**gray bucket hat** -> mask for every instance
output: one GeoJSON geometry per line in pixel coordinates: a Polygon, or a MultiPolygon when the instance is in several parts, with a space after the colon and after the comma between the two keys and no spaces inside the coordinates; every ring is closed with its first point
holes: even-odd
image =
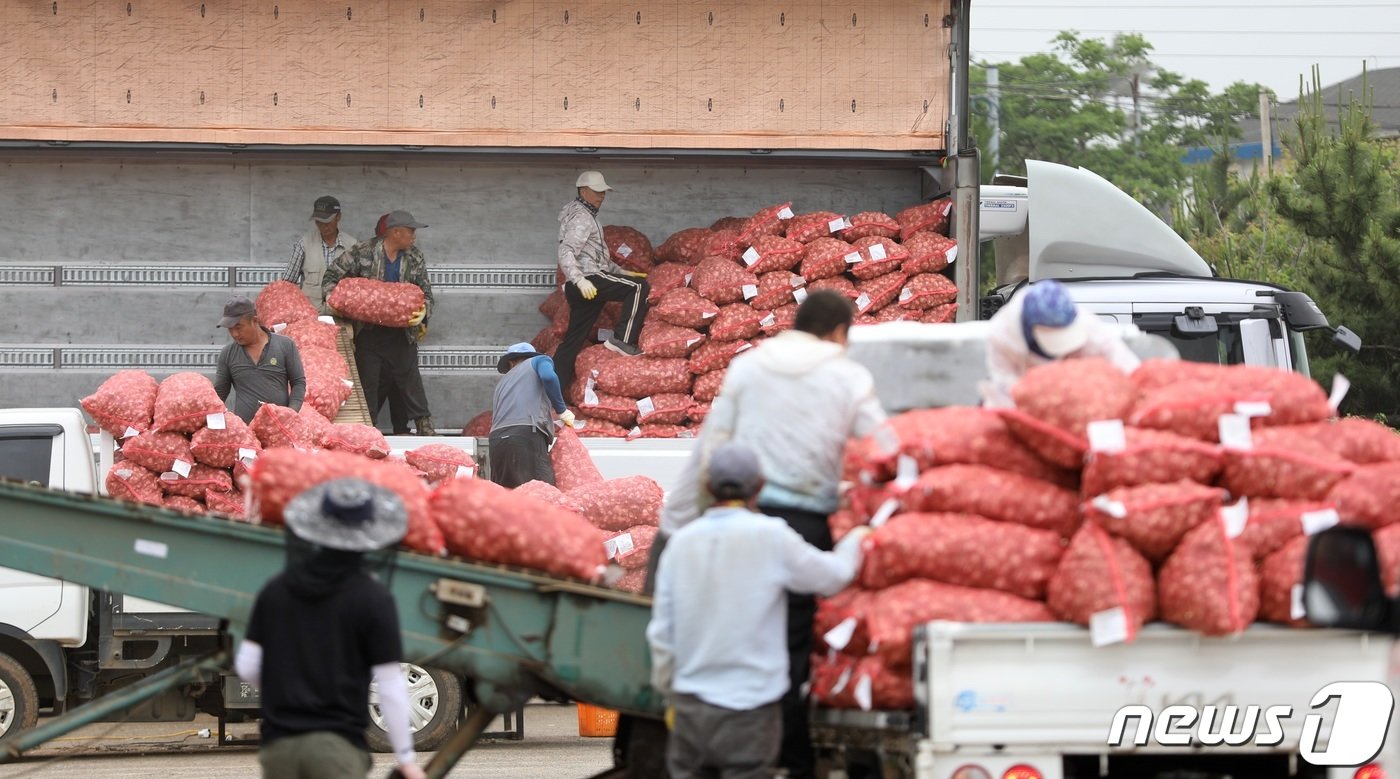
{"type": "Polygon", "coordinates": [[[407,532],[407,512],[401,499],[392,492],[359,479],[345,478],[326,482],[303,492],[288,503],[283,512],[287,527],[300,539],[325,548],[353,552],[370,552],[398,543],[407,532]]]}

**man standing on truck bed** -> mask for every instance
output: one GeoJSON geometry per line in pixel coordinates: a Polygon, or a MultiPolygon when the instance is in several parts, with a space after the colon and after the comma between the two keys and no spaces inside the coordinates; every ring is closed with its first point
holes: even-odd
{"type": "Polygon", "coordinates": [[[706,488],[716,505],[673,535],[660,557],[648,638],[653,657],[653,686],[667,696],[674,724],[667,745],[667,766],[670,779],[687,779],[716,775],[728,779],[768,778],[783,739],[782,698],[789,685],[787,644],[783,622],[791,593],[831,595],[845,587],[859,571],[862,541],[870,529],[860,528],[846,536],[833,552],[818,551],[782,520],[753,511],[763,483],[758,457],[748,446],[730,442],[715,449],[708,460],[706,488]]]}
{"type": "MultiPolygon", "coordinates": [[[[767,482],[758,496],[758,509],[763,514],[784,519],[805,540],[823,552],[833,547],[827,518],[837,507],[843,455],[848,439],[869,435],[885,418],[869,371],[845,356],[847,337],[855,313],[852,301],[830,290],[811,293],[798,309],[793,330],[786,331],[733,360],[712,409],[702,427],[699,443],[663,507],[662,538],[675,533],[698,515],[704,502],[703,479],[715,448],[731,440],[747,445],[756,453],[767,482]]],[[[805,779],[815,772],[803,686],[809,681],[816,602],[810,594],[791,594],[788,599],[787,618],[790,682],[783,700],[783,747],[780,762],[790,777],[805,779]]]]}
{"type": "Polygon", "coordinates": [[[565,425],[572,426],[575,420],[564,401],[560,384],[551,357],[537,353],[531,344],[523,342],[511,345],[498,361],[498,372],[504,375],[494,390],[489,448],[491,480],[511,490],[534,479],[554,485],[555,477],[550,455],[550,447],[554,439],[553,411],[565,425]]]}
{"type": "Polygon", "coordinates": [[[380,707],[402,776],[419,779],[425,774],[414,761],[407,689],[401,666],[403,653],[396,605],[387,588],[364,570],[364,554],[394,546],[407,531],[407,511],[394,493],[357,479],[338,479],[313,488],[292,499],[284,511],[289,537],[286,569],[268,582],[257,595],[245,637],[236,654],[235,669],[242,679],[260,688],[262,699],[260,763],[266,779],[342,779],[365,776],[372,765],[364,733],[369,724],[367,701],[371,678],[377,683],[380,707]]]}
{"type": "Polygon", "coordinates": [[[1094,357],[1108,360],[1126,373],[1132,372],[1141,362],[1118,334],[1101,324],[1091,312],[1081,311],[1063,284],[1054,280],[1043,280],[1033,284],[1024,292],[1015,296],[991,318],[986,348],[988,380],[980,386],[984,404],[991,407],[1012,407],[1011,390],[1023,375],[1032,368],[1060,359],[1094,357]]]}
{"type": "Polygon", "coordinates": [[[555,355],[555,362],[562,387],[567,392],[574,377],[576,359],[604,306],[611,301],[622,301],[622,315],[613,337],[606,339],[605,344],[611,350],[627,356],[635,356],[641,353],[637,343],[648,308],[649,287],[644,274],[625,270],[611,259],[596,216],[610,188],[599,171],[585,171],[576,180],[577,196],[564,207],[559,216],[560,227],[558,255],[558,266],[565,279],[564,294],[570,309],[570,317],[566,333],[555,355]]]}
{"type": "Polygon", "coordinates": [[[228,329],[231,340],[220,352],[213,384],[219,398],[226,400],[231,389],[236,393],[234,413],[245,422],[250,422],[262,404],[269,403],[300,410],[306,392],[306,381],[299,351],[291,339],[271,332],[258,321],[254,303],[246,297],[239,296],[228,299],[223,309],[223,316],[216,327],[228,329]]]}
{"type": "Polygon", "coordinates": [[[342,216],[341,204],[335,197],[327,195],[316,199],[311,219],[316,229],[306,232],[293,246],[292,256],[283,274],[283,279],[300,285],[304,294],[320,309],[324,304],[322,281],[325,270],[338,257],[357,243],[356,239],[339,229],[342,216]]]}
{"type": "Polygon", "coordinates": [[[406,328],[388,327],[362,322],[355,322],[355,357],[368,408],[377,415],[380,397],[397,391],[402,395],[407,415],[413,418],[419,436],[435,435],[427,399],[418,365],[418,344],[432,311],[434,300],[423,253],[416,246],[416,230],[428,226],[415,220],[409,212],[398,210],[390,213],[385,221],[385,236],[359,243],[336,259],[326,270],[322,286],[327,299],[342,278],[357,277],[389,282],[412,283],[421,288],[426,302],[406,328]],[[381,372],[388,378],[388,382],[381,382],[381,372]]]}

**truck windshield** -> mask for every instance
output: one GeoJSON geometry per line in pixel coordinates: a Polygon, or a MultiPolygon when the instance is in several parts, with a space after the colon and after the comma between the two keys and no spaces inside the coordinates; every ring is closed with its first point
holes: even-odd
{"type": "Polygon", "coordinates": [[[1147,329],[1147,331],[1170,340],[1180,354],[1181,359],[1191,361],[1227,365],[1244,363],[1245,359],[1238,324],[1221,323],[1216,334],[1198,337],[1184,338],[1173,334],[1171,328],[1147,329]]]}
{"type": "Polygon", "coordinates": [[[24,436],[22,437],[0,437],[0,478],[22,481],[48,487],[49,483],[53,441],[53,436],[24,436]]]}

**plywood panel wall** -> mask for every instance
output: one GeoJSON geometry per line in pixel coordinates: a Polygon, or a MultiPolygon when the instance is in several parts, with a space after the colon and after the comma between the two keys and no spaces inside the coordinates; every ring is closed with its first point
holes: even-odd
{"type": "Polygon", "coordinates": [[[13,97],[0,103],[0,137],[11,139],[378,145],[783,148],[940,150],[948,100],[948,0],[472,0],[59,0],[0,0],[0,78],[13,97]]]}

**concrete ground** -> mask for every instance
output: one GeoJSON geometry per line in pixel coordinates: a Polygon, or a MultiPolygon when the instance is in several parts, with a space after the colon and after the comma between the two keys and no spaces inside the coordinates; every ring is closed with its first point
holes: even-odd
{"type": "MultiPolygon", "coordinates": [[[[255,743],[217,746],[217,721],[202,715],[189,723],[101,723],[85,727],[36,751],[19,764],[0,766],[0,779],[31,777],[38,779],[132,779],[162,776],[198,777],[202,779],[255,779],[259,774],[255,743]]],[[[493,740],[482,742],[459,762],[448,776],[481,779],[584,779],[611,767],[611,738],[579,738],[574,705],[539,704],[526,707],[524,741],[493,740]]],[[[371,777],[386,777],[394,763],[389,755],[376,755],[371,777]]],[[[237,739],[256,737],[256,724],[229,725],[230,735],[237,739]]],[[[503,729],[499,720],[488,731],[503,729]]],[[[426,764],[429,755],[420,755],[420,764],[426,764]]]]}

